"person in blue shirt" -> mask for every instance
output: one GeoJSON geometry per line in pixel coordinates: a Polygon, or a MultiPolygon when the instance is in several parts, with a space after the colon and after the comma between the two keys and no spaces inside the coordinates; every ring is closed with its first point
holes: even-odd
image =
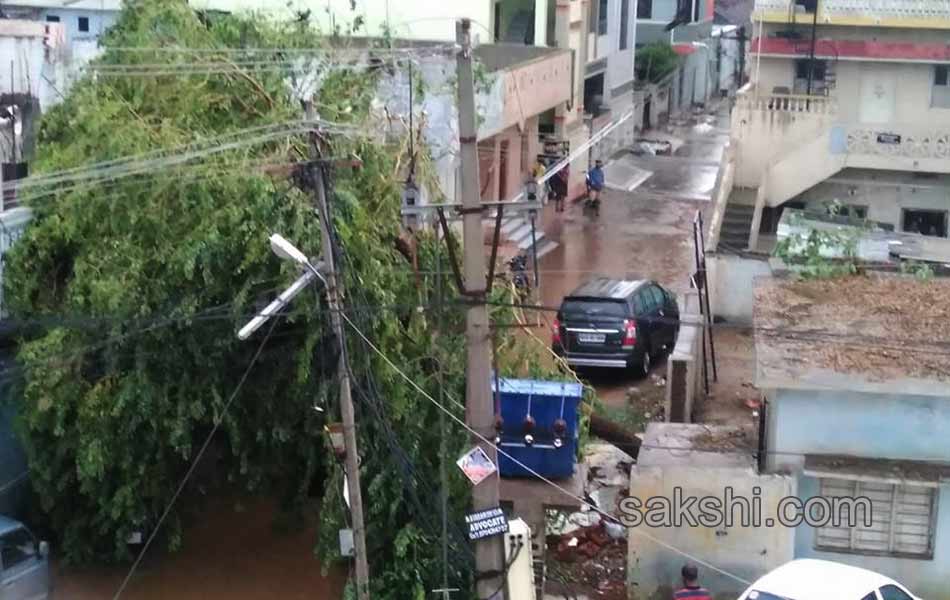
{"type": "Polygon", "coordinates": [[[601,191],[603,190],[605,183],[605,177],[603,169],[603,162],[600,160],[596,160],[594,168],[588,173],[588,184],[590,189],[589,198],[592,204],[596,206],[599,203],[601,191]]]}

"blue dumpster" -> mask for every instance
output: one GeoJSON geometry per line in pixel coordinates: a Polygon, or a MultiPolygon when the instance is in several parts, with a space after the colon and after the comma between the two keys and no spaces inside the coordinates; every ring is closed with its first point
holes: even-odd
{"type": "Polygon", "coordinates": [[[500,388],[500,394],[496,394],[496,417],[500,410],[501,420],[500,441],[498,458],[500,475],[504,477],[534,477],[533,471],[545,477],[555,479],[569,478],[573,475],[578,449],[578,407],[582,398],[583,390],[581,384],[534,380],[508,379],[492,380],[493,394],[500,388]]]}

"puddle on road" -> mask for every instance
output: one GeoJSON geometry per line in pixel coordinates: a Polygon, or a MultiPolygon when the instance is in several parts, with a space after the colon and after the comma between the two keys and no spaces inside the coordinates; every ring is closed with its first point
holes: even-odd
{"type": "MultiPolygon", "coordinates": [[[[164,554],[158,546],[152,547],[123,596],[127,600],[247,600],[341,598],[346,576],[335,568],[325,579],[321,574],[321,565],[313,553],[316,537],[316,518],[311,518],[283,533],[274,528],[275,503],[267,499],[253,498],[221,497],[208,501],[186,532],[184,549],[173,555],[164,554]]],[[[123,568],[73,569],[57,567],[54,581],[54,600],[100,600],[113,597],[127,571],[123,568]]]]}

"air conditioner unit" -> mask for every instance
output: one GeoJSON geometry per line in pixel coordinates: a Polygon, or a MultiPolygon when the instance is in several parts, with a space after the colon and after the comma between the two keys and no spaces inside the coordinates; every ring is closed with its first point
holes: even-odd
{"type": "Polygon", "coordinates": [[[510,565],[508,569],[508,598],[519,600],[536,600],[536,591],[533,567],[533,559],[531,530],[522,519],[509,520],[509,530],[505,537],[505,554],[510,565]]]}

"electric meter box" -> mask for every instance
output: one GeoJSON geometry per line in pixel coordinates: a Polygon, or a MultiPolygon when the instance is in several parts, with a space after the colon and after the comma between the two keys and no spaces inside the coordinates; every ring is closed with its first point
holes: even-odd
{"type": "Polygon", "coordinates": [[[569,478],[573,476],[578,450],[578,410],[583,394],[583,387],[577,383],[502,378],[498,380],[492,379],[492,388],[496,418],[500,412],[502,429],[495,432],[500,439],[498,458],[499,473],[502,477],[517,478],[527,478],[535,475],[525,467],[545,477],[555,479],[569,478]]]}

